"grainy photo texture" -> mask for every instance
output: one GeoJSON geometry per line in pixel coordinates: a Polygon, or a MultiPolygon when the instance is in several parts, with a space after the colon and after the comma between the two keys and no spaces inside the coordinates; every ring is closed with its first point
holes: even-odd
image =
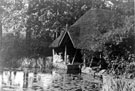
{"type": "Polygon", "coordinates": [[[0,0],[0,91],[135,91],[135,24],[135,0],[0,0]]]}

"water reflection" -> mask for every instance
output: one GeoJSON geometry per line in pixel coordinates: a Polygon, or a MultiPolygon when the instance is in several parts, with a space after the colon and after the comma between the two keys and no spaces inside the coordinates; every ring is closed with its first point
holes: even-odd
{"type": "Polygon", "coordinates": [[[84,74],[66,74],[66,70],[55,70],[57,69],[52,70],[46,69],[47,70],[33,69],[25,69],[21,71],[14,70],[10,71],[3,71],[0,75],[0,86],[1,90],[0,91],[99,91],[100,87],[99,82],[101,81],[98,79],[95,80],[92,76],[84,74]]]}

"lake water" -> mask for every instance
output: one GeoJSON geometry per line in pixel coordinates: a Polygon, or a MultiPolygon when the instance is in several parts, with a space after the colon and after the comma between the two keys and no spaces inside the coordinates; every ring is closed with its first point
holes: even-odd
{"type": "Polygon", "coordinates": [[[22,70],[8,70],[8,69],[1,71],[0,76],[0,91],[100,91],[101,87],[101,80],[98,78],[93,78],[93,76],[86,74],[67,74],[67,72],[66,70],[54,69],[47,69],[47,68],[40,70],[42,69],[34,69],[36,68],[30,69],[26,69],[26,68],[22,70]]]}

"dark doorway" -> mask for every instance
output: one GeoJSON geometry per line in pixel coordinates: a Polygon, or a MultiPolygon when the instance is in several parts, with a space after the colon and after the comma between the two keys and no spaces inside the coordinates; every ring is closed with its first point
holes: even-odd
{"type": "Polygon", "coordinates": [[[83,62],[82,58],[81,49],[78,49],[74,48],[73,42],[70,37],[69,33],[66,32],[64,36],[63,35],[63,39],[59,42],[61,42],[59,47],[57,48],[56,49],[57,52],[63,52],[62,56],[64,57],[65,46],[67,50],[67,55],[69,56],[69,60],[71,64],[74,58],[74,63],[82,63],[83,62]]]}

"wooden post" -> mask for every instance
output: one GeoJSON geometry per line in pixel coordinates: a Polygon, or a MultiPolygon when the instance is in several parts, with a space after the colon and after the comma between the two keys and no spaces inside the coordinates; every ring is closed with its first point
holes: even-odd
{"type": "Polygon", "coordinates": [[[65,44],[65,48],[64,59],[65,63],[67,63],[67,48],[65,44]]]}
{"type": "Polygon", "coordinates": [[[93,57],[92,55],[91,61],[89,67],[91,67],[93,61],[93,57]]]}
{"type": "MultiPolygon", "coordinates": [[[[65,48],[64,59],[64,60],[67,65],[67,48],[65,44],[65,48]]],[[[67,33],[68,24],[66,24],[66,31],[67,33]]]]}
{"type": "Polygon", "coordinates": [[[55,33],[56,33],[56,37],[55,40],[58,36],[57,29],[55,33]]]}
{"type": "Polygon", "coordinates": [[[86,68],[86,55],[84,54],[83,60],[83,64],[86,68]]]}
{"type": "Polygon", "coordinates": [[[52,60],[54,63],[54,58],[55,52],[53,47],[52,51],[53,57],[52,56],[52,60]]]}
{"type": "Polygon", "coordinates": [[[73,65],[77,52],[77,48],[73,58],[72,63],[73,65]]]}

